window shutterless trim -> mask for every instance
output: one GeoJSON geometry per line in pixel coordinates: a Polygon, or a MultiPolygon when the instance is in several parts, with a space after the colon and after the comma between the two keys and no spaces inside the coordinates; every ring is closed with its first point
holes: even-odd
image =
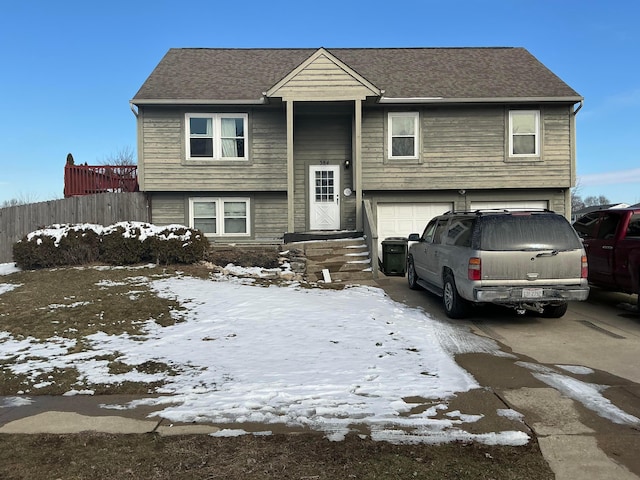
{"type": "Polygon", "coordinates": [[[188,161],[202,162],[215,161],[228,161],[232,162],[241,161],[246,161],[249,159],[248,152],[249,147],[248,128],[248,113],[185,113],[185,159],[188,161]],[[223,156],[222,139],[223,139],[221,121],[228,118],[241,118],[243,121],[243,131],[244,135],[241,137],[224,137],[227,138],[239,138],[243,140],[244,144],[244,155],[240,157],[235,157],[223,156]],[[197,138],[206,139],[211,137],[212,145],[212,156],[191,156],[191,139],[197,138]],[[211,135],[197,134],[191,134],[190,118],[197,118],[210,119],[211,123],[211,135]]]}
{"type": "Polygon", "coordinates": [[[408,159],[412,160],[419,159],[420,137],[420,112],[402,112],[394,111],[392,112],[387,112],[387,147],[386,158],[389,160],[399,160],[408,159]],[[393,124],[392,117],[411,117],[414,121],[414,135],[393,135],[393,124]],[[393,138],[413,138],[414,154],[415,155],[393,156],[393,138]]]}
{"type": "Polygon", "coordinates": [[[189,197],[189,226],[195,229],[195,219],[205,217],[194,217],[194,203],[216,202],[216,233],[204,233],[208,237],[251,237],[251,205],[250,198],[246,197],[189,197]],[[224,217],[224,203],[241,202],[246,203],[246,211],[244,216],[246,228],[246,231],[241,233],[234,232],[230,233],[225,232],[225,218],[243,218],[241,217],[224,217]]]}
{"type": "Polygon", "coordinates": [[[540,110],[509,110],[508,131],[508,153],[507,158],[530,159],[540,158],[541,152],[540,154],[541,141],[541,119],[540,110]],[[534,115],[535,128],[533,132],[527,132],[519,135],[513,132],[513,118],[514,114],[530,114],[534,115]],[[534,134],[534,153],[518,154],[514,153],[514,136],[530,135],[534,134]]]}

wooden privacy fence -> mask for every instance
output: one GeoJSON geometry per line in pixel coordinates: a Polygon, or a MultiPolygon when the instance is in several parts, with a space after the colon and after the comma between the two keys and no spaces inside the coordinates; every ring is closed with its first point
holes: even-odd
{"type": "Polygon", "coordinates": [[[9,207],[0,209],[0,263],[12,262],[12,247],[15,242],[21,239],[30,232],[52,224],[65,224],[88,223],[104,225],[108,225],[122,221],[149,221],[149,210],[146,196],[140,192],[133,193],[106,193],[76,197],[9,207]]]}

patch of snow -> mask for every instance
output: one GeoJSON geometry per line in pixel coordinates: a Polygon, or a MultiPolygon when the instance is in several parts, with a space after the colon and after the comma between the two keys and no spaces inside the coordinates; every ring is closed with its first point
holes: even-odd
{"type": "Polygon", "coordinates": [[[85,390],[79,390],[73,389],[64,393],[63,392],[63,396],[67,396],[86,395],[94,395],[96,391],[87,389],[85,390]]]}
{"type": "Polygon", "coordinates": [[[18,397],[15,396],[11,397],[5,397],[1,405],[0,403],[0,408],[10,408],[30,405],[35,402],[31,398],[27,397],[18,397]]]}
{"type": "Polygon", "coordinates": [[[70,304],[51,304],[46,307],[42,307],[41,309],[46,310],[46,309],[50,310],[54,310],[62,308],[74,308],[82,306],[90,305],[92,303],[87,301],[81,302],[83,301],[77,301],[79,302],[74,302],[70,304]]]}
{"type": "Polygon", "coordinates": [[[20,286],[22,286],[22,284],[12,284],[0,283],[0,295],[11,291],[20,286]]]}
{"type": "Polygon", "coordinates": [[[99,280],[101,281],[95,283],[95,285],[101,287],[105,288],[119,286],[125,286],[126,282],[117,281],[105,280],[99,280]]]}
{"type": "Polygon", "coordinates": [[[222,429],[218,431],[210,434],[209,435],[213,437],[236,437],[245,435],[249,433],[245,430],[239,429],[222,429]]]}
{"type": "Polygon", "coordinates": [[[19,272],[22,270],[15,266],[15,263],[11,262],[13,263],[0,263],[0,276],[4,275],[8,275],[19,272]]]}
{"type": "Polygon", "coordinates": [[[499,416],[504,417],[511,420],[523,422],[524,418],[524,415],[512,409],[497,409],[497,411],[496,411],[499,416]]]}
{"type": "Polygon", "coordinates": [[[610,420],[615,423],[640,426],[640,419],[632,415],[625,412],[610,401],[600,393],[608,387],[601,385],[587,383],[559,373],[548,367],[527,362],[516,362],[516,364],[528,368],[533,371],[533,376],[570,398],[581,403],[587,408],[595,412],[602,417],[610,420]]]}
{"type": "Polygon", "coordinates": [[[594,370],[590,368],[582,366],[570,365],[557,365],[555,366],[571,373],[579,375],[586,375],[593,374],[594,370]]]}

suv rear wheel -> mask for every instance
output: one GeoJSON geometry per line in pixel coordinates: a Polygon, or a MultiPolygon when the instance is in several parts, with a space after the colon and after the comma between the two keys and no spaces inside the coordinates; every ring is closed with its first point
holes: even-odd
{"type": "Polygon", "coordinates": [[[563,316],[566,312],[568,307],[567,303],[563,303],[558,305],[547,305],[543,307],[543,311],[541,316],[545,318],[559,318],[563,316]]]}
{"type": "Polygon", "coordinates": [[[456,319],[464,318],[468,310],[468,303],[462,298],[459,295],[452,275],[449,273],[445,275],[443,289],[443,303],[445,311],[448,317],[456,319]]]}

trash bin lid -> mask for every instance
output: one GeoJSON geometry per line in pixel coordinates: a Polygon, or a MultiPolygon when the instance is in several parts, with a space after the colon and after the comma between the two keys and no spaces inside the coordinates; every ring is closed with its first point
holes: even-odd
{"type": "Polygon", "coordinates": [[[407,238],[405,237],[387,237],[389,238],[385,238],[382,243],[389,242],[407,242],[407,238]]]}

